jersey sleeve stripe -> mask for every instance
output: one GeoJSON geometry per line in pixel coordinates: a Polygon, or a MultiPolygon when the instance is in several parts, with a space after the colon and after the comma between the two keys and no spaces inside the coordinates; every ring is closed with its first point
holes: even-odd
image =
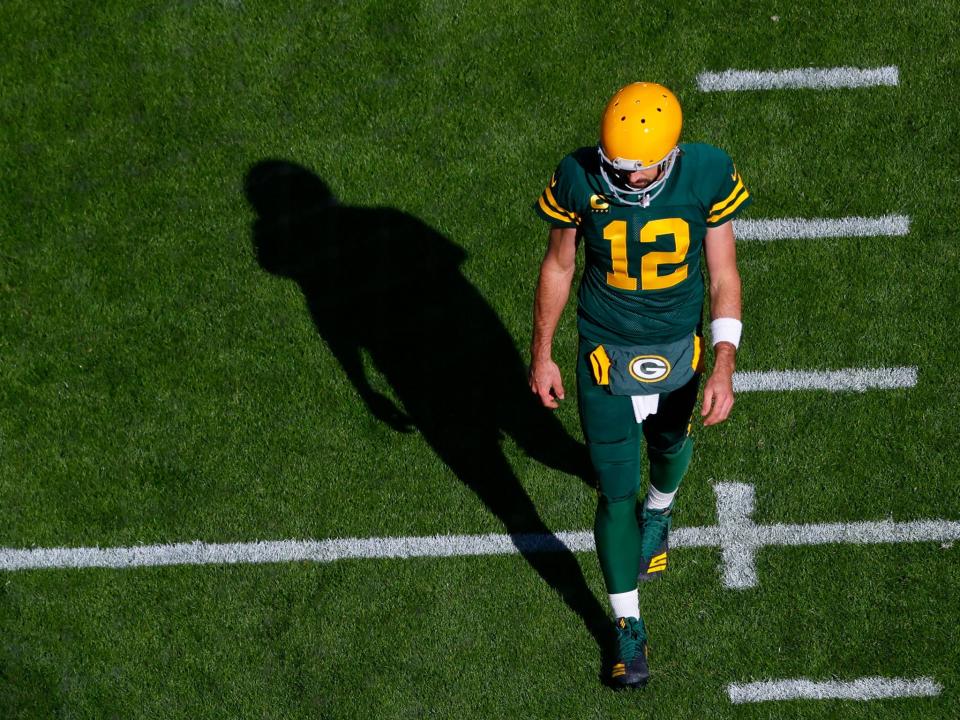
{"type": "Polygon", "coordinates": [[[555,211],[568,217],[570,221],[574,221],[576,216],[575,213],[569,211],[562,207],[556,200],[549,186],[545,188],[543,195],[547,202],[555,211]]]}
{"type": "Polygon", "coordinates": [[[723,200],[710,207],[709,214],[720,212],[728,203],[732,202],[742,188],[744,187],[742,179],[738,172],[737,177],[737,183],[730,194],[723,200]]]}
{"type": "Polygon", "coordinates": [[[538,201],[539,209],[548,216],[566,224],[571,224],[576,221],[572,218],[561,214],[550,207],[545,201],[544,197],[542,195],[538,201]]]}
{"type": "Polygon", "coordinates": [[[750,197],[749,192],[744,188],[742,193],[736,201],[728,207],[720,212],[710,216],[706,219],[708,223],[714,223],[731,214],[745,201],[750,197]]]}

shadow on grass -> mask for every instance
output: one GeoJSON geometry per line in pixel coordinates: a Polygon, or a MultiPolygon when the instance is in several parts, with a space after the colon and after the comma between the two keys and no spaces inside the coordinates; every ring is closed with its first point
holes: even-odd
{"type": "MultiPolygon", "coordinates": [[[[252,232],[254,251],[262,269],[298,282],[317,331],[332,351],[371,413],[399,432],[419,431],[436,453],[506,527],[510,535],[550,533],[500,449],[501,435],[508,434],[528,455],[549,466],[584,479],[591,478],[585,448],[570,437],[550,411],[542,407],[527,387],[525,367],[512,339],[494,311],[460,271],[466,252],[415,217],[391,208],[350,207],[339,204],[325,183],[308,169],[285,161],[267,160],[254,165],[246,176],[245,193],[257,215],[252,232]],[[399,399],[400,407],[371,386],[360,356],[364,350],[399,399]]],[[[517,543],[525,559],[583,621],[601,649],[605,667],[611,660],[612,628],[603,608],[589,589],[572,552],[539,553],[517,543]]],[[[549,629],[549,618],[529,618],[549,629]]]]}

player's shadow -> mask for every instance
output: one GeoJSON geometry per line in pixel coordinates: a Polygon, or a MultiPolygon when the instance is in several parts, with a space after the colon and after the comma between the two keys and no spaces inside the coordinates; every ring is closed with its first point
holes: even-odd
{"type": "MultiPolygon", "coordinates": [[[[508,434],[530,456],[546,465],[587,480],[591,477],[585,448],[570,437],[550,411],[542,407],[527,387],[525,367],[511,337],[487,302],[459,270],[467,253],[414,216],[386,207],[353,207],[339,204],[324,182],[306,168],[284,161],[266,160],[250,168],[245,181],[246,196],[257,214],[251,236],[259,264],[269,272],[297,281],[315,325],[372,414],[399,432],[419,431],[442,460],[472,490],[512,535],[550,533],[500,449],[502,433],[508,434]],[[371,386],[361,358],[364,350],[399,400],[399,406],[371,386]]],[[[605,665],[610,660],[612,630],[605,612],[589,588],[571,552],[537,553],[521,541],[516,544],[529,564],[583,620],[601,648],[605,665]]],[[[529,618],[549,631],[549,618],[529,618]]]]}

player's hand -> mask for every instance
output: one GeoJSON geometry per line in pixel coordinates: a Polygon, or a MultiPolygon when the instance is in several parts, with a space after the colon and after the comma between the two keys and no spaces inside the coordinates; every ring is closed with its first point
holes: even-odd
{"type": "Polygon", "coordinates": [[[546,360],[534,360],[529,369],[529,384],[533,393],[538,395],[542,403],[546,407],[554,409],[559,407],[558,400],[563,400],[565,396],[559,368],[550,358],[546,360]]]}
{"type": "Polygon", "coordinates": [[[704,417],[703,426],[709,426],[723,422],[728,418],[734,404],[734,398],[732,376],[733,370],[725,366],[717,366],[712,373],[705,384],[701,415],[704,417]]]}

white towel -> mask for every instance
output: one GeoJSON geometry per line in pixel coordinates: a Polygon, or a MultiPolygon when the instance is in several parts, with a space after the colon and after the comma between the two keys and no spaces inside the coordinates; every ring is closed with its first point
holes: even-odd
{"type": "Polygon", "coordinates": [[[644,419],[648,416],[656,413],[658,409],[659,395],[654,393],[653,395],[641,395],[631,396],[635,417],[637,423],[642,423],[644,419]]]}

